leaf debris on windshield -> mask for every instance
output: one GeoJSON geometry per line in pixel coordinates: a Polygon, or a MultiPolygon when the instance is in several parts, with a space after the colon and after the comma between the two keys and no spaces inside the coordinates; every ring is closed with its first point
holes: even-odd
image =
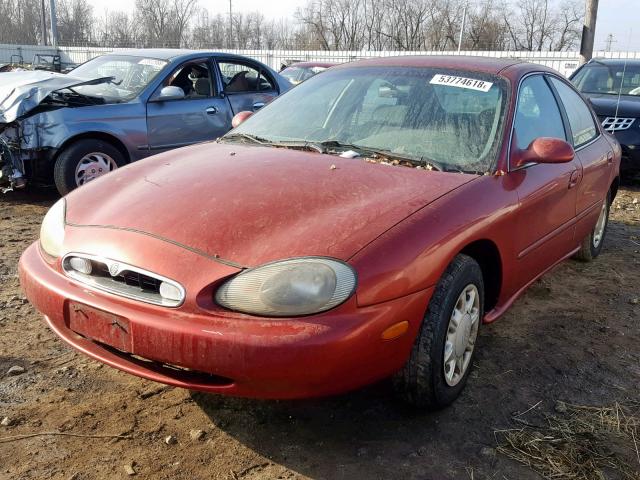
{"type": "Polygon", "coordinates": [[[395,166],[402,166],[416,169],[421,170],[426,170],[428,171],[437,170],[434,166],[428,163],[424,163],[423,165],[418,164],[415,162],[410,162],[405,160],[401,160],[395,159],[391,160],[383,157],[364,157],[365,162],[370,163],[375,163],[384,165],[395,166]]]}

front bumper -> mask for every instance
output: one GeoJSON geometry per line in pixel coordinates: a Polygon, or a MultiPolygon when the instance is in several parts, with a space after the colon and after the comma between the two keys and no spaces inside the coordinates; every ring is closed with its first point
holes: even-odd
{"type": "Polygon", "coordinates": [[[162,383],[185,388],[232,395],[265,398],[299,398],[334,394],[357,388],[388,376],[402,367],[408,357],[432,292],[430,289],[369,307],[359,308],[354,297],[332,311],[309,317],[273,320],[226,312],[222,314],[186,305],[175,310],[144,304],[94,290],[65,276],[44,260],[37,243],[30,246],[21,257],[19,268],[21,283],[26,295],[36,308],[43,313],[50,328],[67,343],[88,356],[125,372],[162,383]],[[90,313],[96,309],[123,319],[127,330],[127,340],[122,344],[122,334],[115,333],[122,326],[114,322],[113,340],[106,344],[93,340],[90,333],[78,334],[71,327],[71,315],[78,310],[77,304],[90,313]],[[409,321],[409,330],[395,340],[383,340],[380,334],[390,326],[404,320],[409,321]],[[114,348],[127,344],[126,351],[114,348]]]}

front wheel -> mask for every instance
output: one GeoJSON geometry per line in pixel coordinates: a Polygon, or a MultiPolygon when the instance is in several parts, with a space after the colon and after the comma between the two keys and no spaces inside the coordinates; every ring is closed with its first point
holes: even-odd
{"type": "Polygon", "coordinates": [[[103,140],[95,139],[81,139],[68,146],[59,154],[54,167],[54,182],[61,195],[65,195],[76,188],[81,186],[126,164],[124,156],[115,146],[103,140]]]}
{"type": "Polygon", "coordinates": [[[599,255],[602,249],[608,225],[608,220],[610,208],[610,192],[609,192],[603,202],[597,222],[592,231],[583,240],[579,251],[575,254],[574,258],[587,262],[591,261],[599,255]]]}
{"type": "Polygon", "coordinates": [[[444,407],[450,404],[459,396],[465,385],[472,365],[479,328],[483,317],[484,301],[484,284],[481,270],[477,262],[469,256],[460,254],[450,264],[436,286],[408,361],[400,372],[394,378],[394,388],[402,399],[417,407],[435,409],[444,407]]]}

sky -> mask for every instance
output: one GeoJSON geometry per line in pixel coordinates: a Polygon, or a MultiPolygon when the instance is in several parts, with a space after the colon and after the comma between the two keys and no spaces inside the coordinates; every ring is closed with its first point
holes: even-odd
{"type": "MultiPolygon", "coordinates": [[[[640,51],[640,0],[600,0],[599,4],[598,19],[596,30],[595,49],[604,51],[608,34],[613,34],[612,50],[625,50],[640,51]]],[[[307,2],[304,0],[232,0],[233,10],[239,12],[261,11],[268,18],[275,19],[293,17],[296,8],[303,6],[307,2]]],[[[132,10],[135,2],[128,0],[88,0],[94,7],[96,14],[102,14],[106,10],[132,10]]],[[[214,13],[229,13],[229,0],[199,0],[199,4],[214,13]]]]}

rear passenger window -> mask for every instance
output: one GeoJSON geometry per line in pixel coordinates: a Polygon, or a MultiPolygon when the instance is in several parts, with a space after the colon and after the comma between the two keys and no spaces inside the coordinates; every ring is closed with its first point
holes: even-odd
{"type": "Polygon", "coordinates": [[[535,138],[542,137],[551,137],[566,140],[566,136],[562,119],[559,108],[551,90],[542,75],[535,75],[527,78],[522,82],[519,93],[514,129],[517,140],[517,148],[526,149],[535,138]]]}
{"type": "Polygon", "coordinates": [[[597,136],[598,131],[590,110],[581,96],[570,87],[563,82],[555,78],[550,78],[551,83],[557,90],[566,111],[572,133],[574,147],[578,147],[590,141],[597,136]]]}
{"type": "Polygon", "coordinates": [[[267,75],[262,69],[256,68],[247,64],[233,61],[219,61],[218,63],[221,73],[225,91],[227,93],[254,92],[275,90],[275,87],[267,75]]]}

